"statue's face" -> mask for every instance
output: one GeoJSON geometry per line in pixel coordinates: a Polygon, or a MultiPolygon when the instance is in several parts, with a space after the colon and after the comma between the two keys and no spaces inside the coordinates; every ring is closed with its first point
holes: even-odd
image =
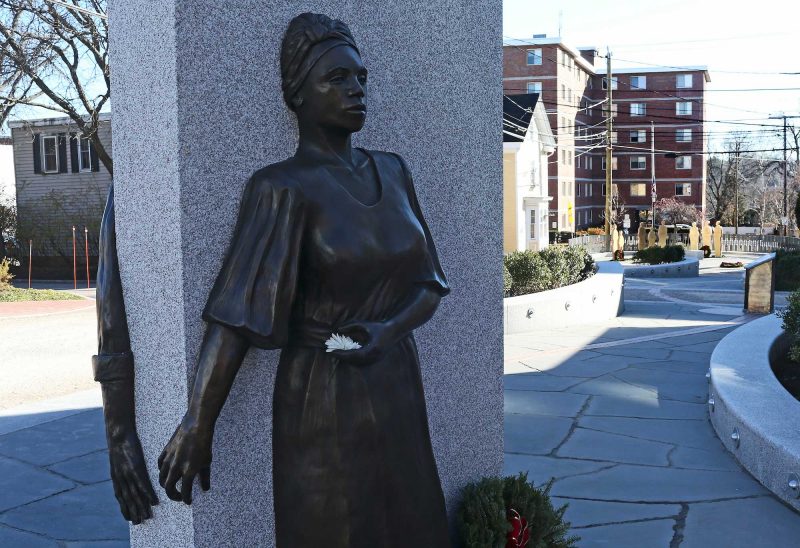
{"type": "Polygon", "coordinates": [[[354,132],[361,130],[366,118],[366,106],[365,101],[367,78],[367,70],[363,64],[359,54],[351,47],[343,45],[334,48],[323,55],[311,70],[297,95],[303,102],[296,111],[301,123],[312,123],[332,129],[354,132]]]}

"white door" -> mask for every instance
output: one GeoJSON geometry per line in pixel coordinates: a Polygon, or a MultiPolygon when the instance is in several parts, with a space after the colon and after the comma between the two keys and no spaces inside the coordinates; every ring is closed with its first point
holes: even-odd
{"type": "Polygon", "coordinates": [[[538,230],[536,218],[536,207],[526,207],[525,211],[526,229],[526,249],[536,251],[539,249],[538,240],[538,230]]]}

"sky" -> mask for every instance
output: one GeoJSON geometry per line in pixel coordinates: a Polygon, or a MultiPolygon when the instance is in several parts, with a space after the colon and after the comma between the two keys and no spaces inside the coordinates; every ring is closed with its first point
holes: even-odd
{"type": "MultiPolygon", "coordinates": [[[[534,34],[545,34],[549,37],[561,36],[564,42],[574,47],[595,46],[603,55],[608,47],[612,55],[612,69],[658,65],[679,66],[707,66],[711,77],[706,95],[706,120],[736,120],[738,124],[709,122],[705,130],[712,135],[711,150],[721,147],[725,133],[733,130],[746,131],[754,149],[782,147],[783,131],[774,132],[769,125],[782,126],[782,120],[768,120],[771,115],[800,115],[800,32],[796,29],[800,16],[800,2],[792,0],[761,0],[757,2],[709,0],[592,0],[503,0],[503,39],[529,38],[534,34]],[[763,88],[797,88],[787,91],[767,91],[763,88]],[[778,75],[779,72],[795,72],[797,75],[778,75]],[[727,91],[746,89],[759,91],[727,91]]],[[[606,60],[598,59],[596,68],[606,60]]],[[[799,119],[790,122],[800,126],[799,119]]]]}

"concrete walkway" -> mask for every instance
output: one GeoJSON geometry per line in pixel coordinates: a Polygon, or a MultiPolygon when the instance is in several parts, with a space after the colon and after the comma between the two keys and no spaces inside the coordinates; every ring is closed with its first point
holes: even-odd
{"type": "MultiPolygon", "coordinates": [[[[743,272],[718,269],[718,261],[704,261],[699,279],[626,280],[624,316],[602,324],[506,336],[505,417],[505,473],[527,472],[537,485],[555,477],[551,492],[557,504],[570,503],[566,516],[581,539],[579,547],[644,548],[722,548],[787,547],[800,545],[800,515],[785,506],[742,469],[717,439],[707,417],[707,376],[710,355],[719,340],[742,322],[753,319],[742,315],[743,272]]],[[[785,302],[785,294],[776,303],[785,302]]]]}
{"type": "Polygon", "coordinates": [[[0,411],[0,546],[12,548],[123,548],[129,545],[128,525],[120,515],[109,477],[109,467],[105,441],[99,390],[95,388],[61,397],[0,411]]]}

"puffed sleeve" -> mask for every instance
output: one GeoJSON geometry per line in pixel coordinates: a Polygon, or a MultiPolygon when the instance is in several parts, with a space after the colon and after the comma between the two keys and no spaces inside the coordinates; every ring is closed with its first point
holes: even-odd
{"type": "Polygon", "coordinates": [[[217,323],[233,329],[246,338],[254,346],[271,349],[285,346],[288,341],[289,319],[296,291],[299,259],[305,216],[304,200],[300,191],[292,187],[275,185],[254,175],[248,183],[243,194],[237,222],[226,258],[212,290],[203,314],[204,321],[217,323]]]}
{"type": "Polygon", "coordinates": [[[425,258],[420,265],[416,278],[414,283],[426,285],[438,292],[442,297],[447,295],[451,291],[441,266],[431,234],[418,202],[411,174],[405,162],[400,156],[395,154],[395,156],[399,162],[401,167],[408,197],[412,210],[423,230],[427,244],[427,250],[425,258]]]}

